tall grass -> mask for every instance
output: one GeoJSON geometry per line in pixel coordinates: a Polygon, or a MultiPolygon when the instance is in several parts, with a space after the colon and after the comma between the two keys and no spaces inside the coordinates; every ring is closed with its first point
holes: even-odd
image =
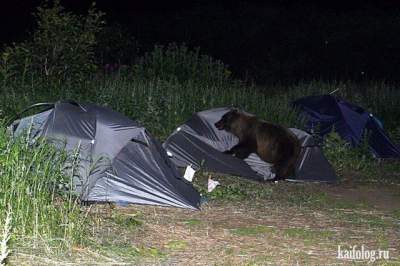
{"type": "Polygon", "coordinates": [[[0,221],[6,221],[6,210],[12,210],[12,233],[11,240],[20,243],[31,243],[35,244],[44,242],[55,244],[59,247],[69,247],[74,243],[79,242],[85,233],[84,224],[76,198],[67,188],[70,183],[70,178],[64,175],[64,169],[67,157],[61,152],[45,144],[39,144],[33,148],[25,136],[14,140],[9,139],[2,126],[0,130],[0,211],[0,221]]]}
{"type": "MultiPolygon", "coordinates": [[[[136,79],[118,74],[117,76],[93,79],[79,85],[64,84],[53,86],[33,80],[30,84],[15,82],[0,86],[0,91],[3,96],[0,100],[0,109],[3,109],[3,116],[8,117],[32,103],[54,101],[61,99],[73,99],[83,102],[89,102],[107,106],[141,122],[150,132],[163,141],[175,128],[186,120],[195,112],[221,106],[237,106],[257,115],[263,119],[290,127],[301,127],[296,112],[290,105],[291,101],[305,96],[328,93],[340,89],[334,93],[367,109],[384,122],[385,128],[396,142],[400,142],[400,108],[395,99],[400,99],[400,91],[393,86],[384,83],[372,82],[362,85],[346,82],[327,83],[319,81],[295,84],[290,86],[268,86],[262,87],[250,86],[237,82],[229,82],[221,84],[207,85],[193,81],[178,82],[174,80],[163,80],[156,76],[148,79],[136,79]]],[[[384,175],[392,180],[394,175],[390,174],[399,170],[396,164],[383,164],[371,158],[366,149],[356,150],[349,148],[345,143],[339,142],[334,137],[331,142],[326,142],[325,152],[340,176],[350,175],[355,176],[355,172],[359,179],[378,180],[384,175]]]]}
{"type": "Polygon", "coordinates": [[[5,264],[5,263],[10,253],[9,245],[8,244],[11,237],[11,229],[12,215],[12,211],[10,205],[9,208],[5,216],[6,216],[5,219],[2,232],[0,244],[0,266],[6,265],[5,264]]]}
{"type": "MultiPolygon", "coordinates": [[[[400,141],[400,105],[396,102],[400,97],[400,91],[395,86],[382,82],[369,82],[360,84],[349,82],[324,82],[320,81],[302,82],[290,85],[273,85],[259,86],[249,85],[231,78],[228,67],[211,57],[201,55],[198,50],[190,50],[185,46],[171,45],[167,47],[156,46],[153,52],[148,54],[135,65],[106,76],[98,75],[80,83],[70,81],[54,83],[33,75],[29,82],[17,78],[5,80],[0,84],[0,116],[9,118],[18,111],[33,103],[55,101],[62,99],[71,99],[108,106],[140,122],[159,139],[163,140],[179,125],[189,118],[193,113],[203,110],[223,106],[237,106],[266,120],[290,127],[301,127],[296,112],[290,105],[291,101],[305,96],[331,93],[335,90],[335,94],[359,105],[371,112],[383,122],[386,129],[396,141],[400,141]]],[[[361,155],[367,151],[354,151],[333,139],[333,142],[327,142],[326,152],[340,174],[356,169],[367,174],[375,173],[372,169],[378,168],[372,158],[361,155]]]]}
{"type": "Polygon", "coordinates": [[[30,84],[14,82],[0,86],[0,108],[5,116],[10,117],[18,111],[33,103],[53,101],[61,99],[72,99],[84,102],[90,102],[110,107],[140,121],[155,135],[162,139],[172,132],[174,128],[187,119],[195,112],[210,108],[221,106],[236,106],[256,114],[264,119],[288,126],[298,126],[295,112],[290,106],[290,102],[300,97],[331,92],[339,88],[337,94],[368,109],[384,122],[385,128],[395,135],[399,132],[400,108],[396,101],[400,96],[400,91],[389,85],[382,83],[369,83],[362,87],[356,84],[339,82],[335,83],[326,83],[318,81],[295,84],[291,86],[270,86],[260,87],[248,86],[238,83],[231,83],[207,86],[191,81],[183,83],[161,80],[157,78],[142,80],[117,76],[101,79],[93,79],[79,85],[62,84],[58,86],[50,85],[33,80],[30,84]]]}

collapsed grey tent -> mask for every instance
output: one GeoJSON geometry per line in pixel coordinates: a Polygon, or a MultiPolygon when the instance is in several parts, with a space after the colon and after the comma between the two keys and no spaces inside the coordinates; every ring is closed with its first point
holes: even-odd
{"type": "Polygon", "coordinates": [[[159,142],[149,134],[145,128],[121,114],[109,109],[89,104],[84,105],[73,102],[58,102],[54,104],[46,104],[47,110],[31,116],[13,122],[12,129],[15,135],[19,135],[27,131],[33,141],[38,137],[43,137],[60,147],[65,148],[69,153],[74,154],[79,150],[78,176],[74,180],[75,190],[79,192],[83,201],[106,202],[118,202],[167,206],[197,209],[200,201],[200,196],[193,186],[181,177],[176,167],[170,160],[159,142]]]}
{"type": "MultiPolygon", "coordinates": [[[[261,160],[256,154],[252,154],[244,160],[236,158],[223,152],[228,150],[238,143],[238,139],[230,133],[216,129],[214,125],[231,108],[217,108],[200,112],[195,114],[187,121],[176,129],[168,138],[163,145],[173,162],[179,167],[185,167],[190,164],[195,169],[203,168],[210,171],[215,172],[239,176],[261,181],[272,179],[271,172],[271,165],[261,160]]],[[[292,128],[292,132],[298,137],[302,145],[302,149],[301,154],[297,163],[296,175],[289,180],[297,181],[311,181],[334,182],[336,178],[335,172],[314,140],[312,136],[298,129],[292,128]]]]}

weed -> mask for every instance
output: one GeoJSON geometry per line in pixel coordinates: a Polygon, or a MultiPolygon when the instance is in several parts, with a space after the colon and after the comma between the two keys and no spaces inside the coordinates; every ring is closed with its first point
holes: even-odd
{"type": "Polygon", "coordinates": [[[155,247],[137,247],[136,249],[139,256],[145,257],[158,258],[162,258],[166,256],[161,250],[155,247]]]}
{"type": "Polygon", "coordinates": [[[272,197],[273,191],[273,187],[268,183],[263,184],[237,177],[231,176],[227,176],[223,178],[218,179],[221,185],[219,186],[211,192],[207,192],[206,185],[207,180],[208,176],[207,173],[199,173],[195,179],[194,184],[197,190],[204,195],[209,199],[215,200],[219,200],[238,201],[248,199],[268,199],[272,197]]]}
{"type": "Polygon", "coordinates": [[[363,220],[366,225],[371,228],[378,228],[385,229],[388,225],[388,221],[386,221],[383,217],[375,215],[367,215],[363,217],[363,220]]]}
{"type": "Polygon", "coordinates": [[[388,250],[390,246],[390,244],[384,233],[385,232],[379,232],[377,236],[377,242],[379,249],[384,250],[388,250]]]}
{"type": "Polygon", "coordinates": [[[343,222],[349,223],[353,225],[364,226],[374,229],[384,229],[388,227],[389,223],[384,217],[376,215],[377,214],[361,214],[355,211],[347,212],[345,212],[341,210],[335,210],[330,214],[337,219],[342,221],[343,222]]]}
{"type": "Polygon", "coordinates": [[[332,131],[326,138],[324,145],[324,153],[327,157],[333,164],[338,174],[342,177],[345,173],[354,172],[362,172],[364,178],[370,178],[376,177],[377,172],[375,171],[377,163],[372,157],[369,151],[367,140],[365,137],[361,147],[351,147],[351,145],[342,139],[336,132],[332,131]]]}
{"type": "Polygon", "coordinates": [[[142,226],[143,222],[143,221],[131,216],[127,216],[122,214],[117,214],[113,216],[112,219],[116,224],[124,228],[127,228],[131,230],[133,229],[137,229],[138,227],[142,226]]]}
{"type": "Polygon", "coordinates": [[[126,260],[133,260],[137,258],[141,254],[141,250],[136,247],[131,243],[127,241],[123,242],[104,242],[100,245],[97,245],[95,248],[100,251],[107,256],[114,257],[119,256],[126,260]]]}
{"type": "Polygon", "coordinates": [[[316,186],[312,184],[298,184],[290,186],[284,183],[280,183],[274,187],[274,193],[270,196],[277,202],[283,202],[289,205],[300,207],[308,207],[315,208],[332,207],[334,201],[330,198],[326,192],[322,191],[316,186]]]}
{"type": "Polygon", "coordinates": [[[396,210],[392,212],[394,213],[392,214],[395,219],[399,220],[399,224],[400,222],[400,210],[396,210]]]}
{"type": "Polygon", "coordinates": [[[233,184],[230,184],[225,186],[221,186],[217,189],[216,189],[209,193],[207,193],[207,196],[211,199],[235,200],[241,200],[245,198],[247,194],[245,190],[240,188],[240,187],[233,184]]]}
{"type": "Polygon", "coordinates": [[[286,228],[288,229],[284,229],[284,234],[288,237],[293,238],[297,238],[302,240],[306,243],[311,244],[316,242],[322,239],[322,240],[326,240],[330,239],[334,236],[334,232],[330,231],[319,231],[307,229],[299,228],[286,228]]]}
{"type": "Polygon", "coordinates": [[[169,241],[165,246],[167,249],[175,251],[179,250],[183,250],[187,248],[188,247],[188,243],[186,241],[180,240],[171,240],[173,241],[169,241]]]}
{"type": "Polygon", "coordinates": [[[188,226],[197,226],[201,224],[202,222],[201,220],[197,219],[189,219],[183,222],[183,223],[188,226]]]}

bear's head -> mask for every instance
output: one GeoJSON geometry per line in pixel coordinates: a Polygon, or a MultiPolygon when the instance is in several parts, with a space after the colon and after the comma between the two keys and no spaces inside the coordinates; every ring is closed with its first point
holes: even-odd
{"type": "Polygon", "coordinates": [[[232,126],[236,120],[240,117],[240,114],[238,110],[236,109],[234,109],[224,114],[221,119],[214,124],[217,129],[220,130],[225,130],[229,132],[230,131],[232,126]]]}

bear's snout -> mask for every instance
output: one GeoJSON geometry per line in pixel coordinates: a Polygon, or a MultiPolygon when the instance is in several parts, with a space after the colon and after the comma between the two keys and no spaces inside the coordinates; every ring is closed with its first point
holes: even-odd
{"type": "Polygon", "coordinates": [[[217,129],[219,130],[223,130],[224,128],[224,124],[222,120],[219,121],[214,124],[217,129]]]}

